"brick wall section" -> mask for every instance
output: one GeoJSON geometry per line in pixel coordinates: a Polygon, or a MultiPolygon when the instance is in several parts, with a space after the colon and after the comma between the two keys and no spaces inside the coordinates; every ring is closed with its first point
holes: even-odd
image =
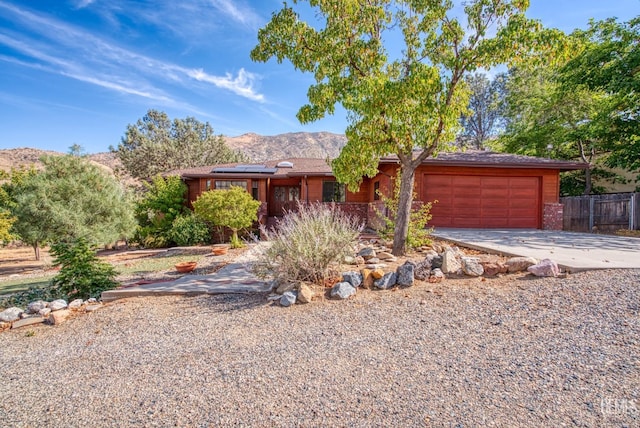
{"type": "Polygon", "coordinates": [[[543,210],[543,223],[542,228],[545,230],[563,230],[563,204],[559,203],[545,203],[543,210]]]}

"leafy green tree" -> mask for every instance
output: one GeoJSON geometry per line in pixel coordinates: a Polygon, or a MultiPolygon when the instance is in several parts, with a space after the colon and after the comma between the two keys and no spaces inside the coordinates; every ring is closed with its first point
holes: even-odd
{"type": "Polygon", "coordinates": [[[202,193],[193,204],[194,210],[197,215],[215,226],[227,227],[232,230],[231,244],[232,248],[238,248],[242,246],[238,236],[238,231],[250,227],[257,219],[257,215],[261,202],[254,200],[250,194],[242,187],[233,186],[227,190],[212,190],[202,193]]]}
{"type": "Polygon", "coordinates": [[[111,152],[115,154],[122,163],[125,169],[134,177],[147,180],[156,175],[178,169],[223,163],[240,162],[245,160],[244,154],[232,150],[226,145],[222,136],[214,134],[214,130],[208,122],[202,123],[192,117],[170,120],[166,113],[155,110],[149,110],[146,115],[134,125],[128,125],[125,134],[117,148],[110,147],[111,152]]]}
{"type": "Polygon", "coordinates": [[[9,192],[13,202],[11,212],[16,220],[11,229],[18,234],[21,240],[33,246],[37,259],[39,259],[39,246],[44,243],[63,241],[68,242],[82,237],[92,244],[108,244],[130,236],[135,227],[131,197],[121,184],[100,167],[83,158],[69,155],[63,156],[46,156],[41,159],[44,166],[43,172],[26,174],[13,182],[9,192]]]}
{"type": "Polygon", "coordinates": [[[585,90],[607,94],[609,101],[600,108],[599,115],[602,119],[600,127],[593,130],[604,146],[610,153],[604,162],[611,167],[618,167],[633,171],[640,172],[640,15],[626,22],[619,22],[612,18],[597,22],[592,21],[586,31],[577,31],[572,35],[582,41],[582,48],[560,69],[558,78],[561,90],[567,94],[585,90]]]}
{"type": "Polygon", "coordinates": [[[179,246],[190,246],[208,243],[211,239],[211,232],[207,223],[193,213],[179,215],[173,222],[169,234],[169,238],[179,246]]]}
{"type": "Polygon", "coordinates": [[[524,11],[528,5],[528,0],[477,0],[468,2],[464,7],[466,23],[453,10],[452,0],[380,0],[360,1],[310,0],[309,5],[314,9],[317,22],[309,23],[302,20],[294,7],[285,5],[258,34],[259,43],[251,52],[252,60],[265,62],[274,57],[280,62],[287,58],[297,70],[314,74],[315,82],[307,92],[309,103],[301,107],[296,116],[301,123],[313,122],[334,113],[335,105],[340,104],[347,110],[349,123],[346,132],[348,142],[332,165],[337,178],[353,189],[357,188],[365,175],[371,177],[377,173],[379,157],[392,153],[398,156],[400,167],[400,197],[395,222],[393,253],[398,256],[405,252],[416,168],[428,157],[443,149],[453,141],[459,130],[459,120],[468,105],[469,91],[463,76],[470,72],[528,56],[535,50],[538,55],[554,48],[554,38],[559,32],[540,32],[540,24],[525,18],[524,11]],[[398,40],[404,45],[397,49],[398,40]]]}
{"type": "Polygon", "coordinates": [[[503,124],[503,115],[506,77],[505,73],[498,74],[491,81],[484,73],[475,73],[464,77],[470,93],[468,112],[464,113],[461,119],[462,133],[458,139],[462,146],[478,149],[483,149],[487,141],[497,136],[500,129],[503,124]]]}
{"type": "Polygon", "coordinates": [[[187,187],[178,176],[163,177],[157,174],[150,183],[144,182],[145,192],[141,200],[137,203],[135,212],[139,227],[136,234],[136,240],[148,247],[166,247],[172,242],[169,236],[174,220],[188,211],[186,204],[187,187]]]}

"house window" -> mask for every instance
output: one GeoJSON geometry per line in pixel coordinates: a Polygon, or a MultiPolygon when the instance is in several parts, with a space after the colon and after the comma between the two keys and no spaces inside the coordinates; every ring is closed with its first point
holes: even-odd
{"type": "Polygon", "coordinates": [[[212,188],[213,182],[214,181],[209,179],[207,180],[206,181],[206,185],[205,189],[207,190],[211,190],[212,188]]]}
{"type": "Polygon", "coordinates": [[[247,182],[243,180],[242,181],[238,180],[216,180],[215,183],[215,189],[218,190],[227,190],[231,188],[232,186],[245,188],[244,189],[246,190],[247,186],[247,182]]]}
{"type": "Polygon", "coordinates": [[[374,182],[374,190],[373,199],[376,200],[380,200],[380,183],[381,182],[378,181],[374,182]]]}
{"type": "Polygon", "coordinates": [[[322,202],[345,202],[346,193],[344,184],[333,181],[323,181],[323,195],[322,202]]]}
{"type": "Polygon", "coordinates": [[[259,194],[258,181],[254,180],[252,182],[252,196],[254,200],[259,200],[259,194]]]}

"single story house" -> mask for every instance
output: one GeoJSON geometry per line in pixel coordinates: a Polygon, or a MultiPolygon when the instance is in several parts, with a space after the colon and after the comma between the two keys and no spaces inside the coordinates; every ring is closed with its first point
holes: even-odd
{"type": "MultiPolygon", "coordinates": [[[[415,188],[420,201],[439,201],[433,205],[431,226],[444,227],[562,229],[562,206],[559,202],[559,172],[585,168],[582,163],[491,152],[470,150],[465,152],[441,153],[436,157],[426,159],[416,171],[415,188]]],[[[383,208],[377,191],[388,193],[399,167],[397,156],[388,156],[380,159],[378,174],[372,178],[365,177],[358,192],[350,192],[337,182],[327,161],[323,159],[295,158],[265,162],[260,164],[229,164],[186,169],[175,171],[188,186],[188,201],[193,203],[201,193],[211,189],[226,189],[232,186],[243,186],[255,199],[263,202],[259,220],[263,223],[282,215],[285,210],[295,209],[297,201],[312,202],[335,202],[343,209],[358,216],[368,224],[373,224],[375,217],[374,207],[383,208]]]]}

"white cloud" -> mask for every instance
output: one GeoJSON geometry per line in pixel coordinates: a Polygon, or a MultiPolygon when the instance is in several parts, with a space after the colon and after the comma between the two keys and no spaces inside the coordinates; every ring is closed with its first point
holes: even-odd
{"type": "Polygon", "coordinates": [[[198,82],[205,83],[253,101],[264,102],[264,96],[255,90],[254,86],[257,76],[241,68],[235,77],[228,73],[222,76],[212,75],[201,69],[184,67],[176,64],[158,60],[112,44],[85,31],[51,18],[24,10],[0,0],[0,9],[4,8],[20,21],[23,26],[38,34],[38,38],[27,39],[24,34],[12,36],[0,33],[0,44],[11,47],[22,55],[40,61],[60,74],[117,91],[144,97],[158,97],[159,102],[167,99],[159,90],[139,90],[140,87],[154,87],[150,82],[156,79],[166,82],[177,83],[194,90],[202,88],[193,87],[193,83],[198,82]]]}
{"type": "Polygon", "coordinates": [[[77,0],[76,6],[78,9],[82,9],[87,7],[96,2],[94,1],[96,0],[79,0],[78,2],[77,0]]]}
{"type": "Polygon", "coordinates": [[[234,20],[244,25],[255,27],[260,20],[260,19],[254,11],[240,2],[232,0],[211,0],[211,4],[218,10],[234,20]]]}

